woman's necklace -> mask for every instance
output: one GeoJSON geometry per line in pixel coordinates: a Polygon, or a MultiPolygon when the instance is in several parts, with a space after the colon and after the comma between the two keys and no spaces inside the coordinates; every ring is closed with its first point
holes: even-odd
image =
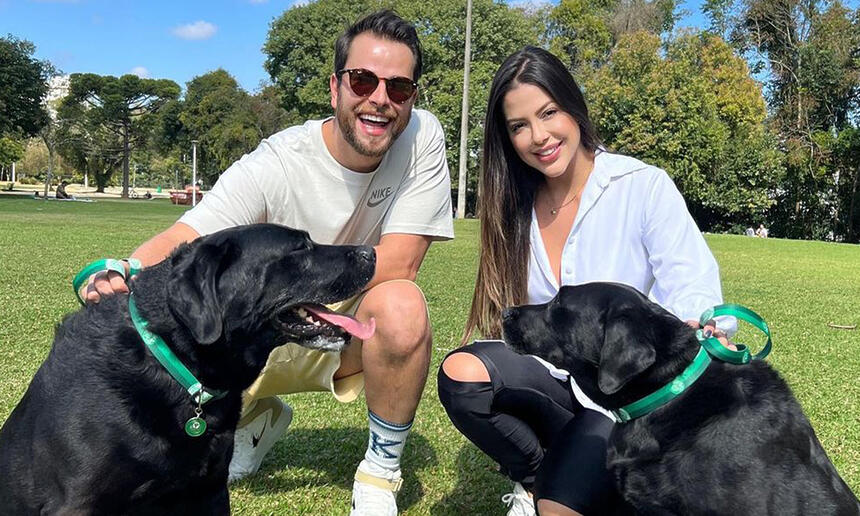
{"type": "MultiPolygon", "coordinates": [[[[560,209],[564,208],[578,198],[584,189],[585,183],[580,187],[577,193],[573,195],[570,199],[566,201],[562,204],[556,207],[548,206],[550,207],[550,211],[552,215],[556,215],[560,209]]],[[[546,197],[549,197],[548,193],[546,197]]]]}

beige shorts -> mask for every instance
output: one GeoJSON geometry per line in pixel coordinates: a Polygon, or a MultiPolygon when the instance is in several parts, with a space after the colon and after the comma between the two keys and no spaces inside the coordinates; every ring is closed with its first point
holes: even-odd
{"type": "MultiPolygon", "coordinates": [[[[315,391],[331,391],[336,400],[344,403],[354,401],[361,393],[364,387],[364,373],[360,372],[335,380],[334,375],[341,365],[341,355],[337,352],[326,352],[306,348],[294,343],[288,343],[273,349],[266,364],[257,380],[245,392],[243,401],[246,408],[255,400],[276,395],[315,391]]],[[[355,314],[366,292],[342,302],[328,307],[335,311],[351,315],[355,314]]]]}

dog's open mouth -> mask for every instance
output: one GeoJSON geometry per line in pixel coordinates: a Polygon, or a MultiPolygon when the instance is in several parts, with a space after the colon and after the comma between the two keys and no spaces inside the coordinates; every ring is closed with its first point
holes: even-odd
{"type": "Polygon", "coordinates": [[[288,336],[296,338],[298,343],[305,346],[327,350],[340,350],[349,340],[350,335],[364,341],[369,338],[375,333],[375,320],[371,318],[368,322],[363,323],[348,315],[334,312],[322,305],[316,304],[300,304],[283,311],[278,318],[288,336]]]}

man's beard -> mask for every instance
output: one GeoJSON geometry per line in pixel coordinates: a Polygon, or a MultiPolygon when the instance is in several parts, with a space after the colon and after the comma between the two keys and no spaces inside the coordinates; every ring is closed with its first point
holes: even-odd
{"type": "Polygon", "coordinates": [[[407,125],[411,114],[411,110],[408,111],[405,119],[398,117],[388,123],[393,124],[389,138],[386,144],[378,148],[373,148],[366,145],[360,141],[356,133],[355,125],[359,118],[354,111],[349,111],[341,105],[341,101],[339,98],[335,116],[340,129],[345,139],[354,150],[363,156],[377,158],[382,157],[389,149],[397,138],[403,131],[407,125]]]}

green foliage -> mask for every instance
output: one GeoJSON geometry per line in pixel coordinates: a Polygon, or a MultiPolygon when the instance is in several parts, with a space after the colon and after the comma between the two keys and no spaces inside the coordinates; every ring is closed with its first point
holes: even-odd
{"type": "MultiPolygon", "coordinates": [[[[857,331],[831,329],[828,324],[860,324],[860,272],[855,245],[711,235],[705,236],[720,265],[725,299],[752,307],[766,319],[774,335],[774,350],[768,359],[792,387],[824,447],[849,486],[860,493],[860,428],[855,421],[860,408],[860,384],[856,380],[860,359],[856,351],[857,331]]],[[[173,223],[185,209],[160,200],[144,202],[98,200],[94,203],[49,203],[0,195],[0,285],[0,351],[0,424],[5,421],[50,348],[55,326],[66,313],[79,309],[70,288],[71,278],[85,263],[106,256],[126,257],[143,240],[173,223]]],[[[438,400],[434,376],[444,356],[458,346],[472,294],[478,258],[478,222],[455,221],[456,240],[431,245],[417,280],[428,300],[434,338],[430,375],[404,455],[404,485],[398,499],[403,516],[444,516],[504,514],[500,496],[510,490],[510,483],[496,472],[496,466],[453,427],[438,400]]],[[[296,409],[294,423],[265,459],[258,474],[230,486],[232,512],[249,515],[347,515],[354,472],[368,442],[366,403],[339,404],[327,393],[305,393],[284,397],[296,409]]],[[[758,349],[761,335],[751,331],[749,340],[742,332],[738,340],[758,349]]]]}
{"type": "Polygon", "coordinates": [[[766,113],[758,85],[750,77],[745,63],[718,36],[684,34],[669,42],[664,53],[657,35],[641,32],[623,36],[614,49],[606,65],[587,77],[585,85],[592,115],[600,133],[610,148],[662,167],[672,176],[702,228],[725,228],[761,220],[765,211],[773,204],[769,193],[782,171],[779,156],[773,152],[773,139],[762,129],[766,113]]]}
{"type": "Polygon", "coordinates": [[[77,165],[93,173],[101,191],[107,183],[119,157],[123,165],[124,196],[127,196],[129,161],[132,150],[146,144],[156,120],[152,115],[171,100],[178,98],[181,89],[175,82],[168,80],[142,79],[134,75],[126,75],[119,77],[90,74],[71,74],[68,95],[63,101],[59,111],[61,121],[58,131],[62,136],[60,152],[77,165]]]}
{"type": "Polygon", "coordinates": [[[280,106],[280,91],[271,86],[263,87],[259,94],[249,95],[227,71],[219,69],[192,79],[187,85],[185,99],[169,101],[159,112],[153,124],[155,128],[145,161],[149,170],[160,170],[161,178],[173,180],[176,171],[181,169],[190,175],[192,140],[197,140],[198,177],[206,184],[214,184],[220,174],[243,155],[253,150],[262,139],[285,127],[297,119],[280,106]],[[163,163],[166,159],[183,162],[172,171],[163,167],[163,163]]]}
{"type": "Polygon", "coordinates": [[[6,164],[19,161],[24,154],[24,146],[19,142],[11,138],[3,136],[0,136],[0,164],[6,164]]]}
{"type": "MultiPolygon", "coordinates": [[[[185,135],[189,138],[198,140],[197,156],[198,164],[198,177],[202,177],[206,183],[213,184],[219,175],[244,154],[256,147],[260,139],[257,132],[254,128],[247,93],[241,89],[236,80],[225,71],[220,69],[197,77],[188,83],[186,95],[179,118],[185,135]]],[[[184,147],[190,150],[192,142],[186,141],[184,147]]]]}
{"type": "Polygon", "coordinates": [[[11,35],[7,37],[0,37],[0,135],[13,134],[22,137],[35,136],[48,121],[48,114],[42,104],[48,92],[48,80],[54,73],[53,67],[49,62],[36,60],[33,56],[35,52],[35,46],[28,41],[18,39],[11,35]]]}

